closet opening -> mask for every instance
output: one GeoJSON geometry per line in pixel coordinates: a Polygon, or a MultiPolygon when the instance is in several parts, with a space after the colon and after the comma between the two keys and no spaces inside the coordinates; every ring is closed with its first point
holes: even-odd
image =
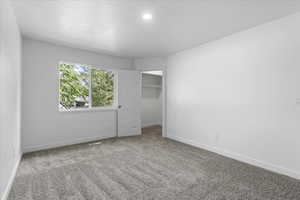
{"type": "Polygon", "coordinates": [[[164,100],[163,79],[163,71],[142,71],[142,85],[141,116],[142,134],[146,136],[163,136],[163,110],[164,106],[163,104],[164,100]]]}

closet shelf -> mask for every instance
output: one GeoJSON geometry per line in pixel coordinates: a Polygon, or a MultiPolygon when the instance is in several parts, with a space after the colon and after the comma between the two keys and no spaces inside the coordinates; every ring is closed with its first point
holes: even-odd
{"type": "Polygon", "coordinates": [[[159,88],[157,89],[161,88],[161,85],[144,85],[141,87],[148,88],[159,88]]]}

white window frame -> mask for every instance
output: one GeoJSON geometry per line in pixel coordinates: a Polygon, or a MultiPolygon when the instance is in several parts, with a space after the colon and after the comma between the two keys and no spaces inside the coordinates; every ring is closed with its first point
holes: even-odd
{"type": "Polygon", "coordinates": [[[110,68],[104,67],[99,67],[95,65],[84,64],[74,63],[70,62],[60,61],[57,68],[58,70],[58,108],[59,112],[79,112],[98,111],[102,111],[117,110],[118,108],[118,73],[117,71],[110,68]],[[89,74],[89,107],[87,108],[77,108],[65,109],[61,109],[60,104],[60,77],[59,68],[61,64],[77,65],[84,66],[89,68],[88,72],[89,74]],[[95,69],[109,71],[113,73],[114,77],[114,100],[113,105],[109,106],[92,107],[92,97],[91,78],[91,69],[95,69]]]}

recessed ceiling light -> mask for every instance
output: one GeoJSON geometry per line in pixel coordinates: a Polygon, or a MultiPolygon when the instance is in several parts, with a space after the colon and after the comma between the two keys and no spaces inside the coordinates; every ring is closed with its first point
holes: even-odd
{"type": "Polygon", "coordinates": [[[153,17],[151,13],[144,13],[142,16],[143,19],[147,21],[152,20],[153,17]]]}

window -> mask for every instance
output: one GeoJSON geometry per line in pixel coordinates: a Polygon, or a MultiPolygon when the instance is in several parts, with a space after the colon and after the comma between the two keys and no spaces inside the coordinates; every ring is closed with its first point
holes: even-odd
{"type": "Polygon", "coordinates": [[[116,92],[115,75],[113,71],[101,69],[96,68],[78,64],[74,64],[60,63],[59,66],[59,110],[64,111],[97,108],[103,108],[112,107],[117,104],[115,104],[116,97],[115,92],[116,92]]]}

